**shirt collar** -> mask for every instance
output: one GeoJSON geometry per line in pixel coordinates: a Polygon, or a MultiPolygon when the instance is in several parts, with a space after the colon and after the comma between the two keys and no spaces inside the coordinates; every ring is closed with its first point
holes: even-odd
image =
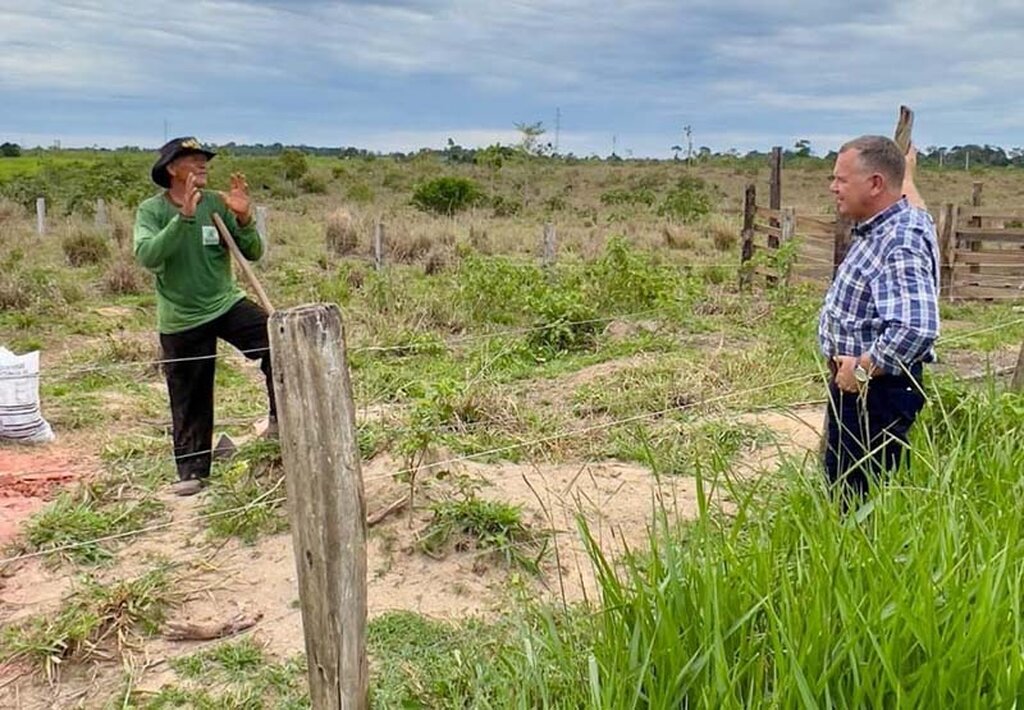
{"type": "Polygon", "coordinates": [[[867,220],[859,223],[853,227],[852,234],[856,237],[863,237],[868,235],[875,231],[887,221],[897,214],[908,208],[909,204],[904,196],[899,199],[899,200],[867,220]]]}

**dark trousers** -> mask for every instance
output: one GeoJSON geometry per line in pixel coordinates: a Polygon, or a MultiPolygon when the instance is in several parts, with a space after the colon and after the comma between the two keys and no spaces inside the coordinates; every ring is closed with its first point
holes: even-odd
{"type": "Polygon", "coordinates": [[[871,479],[877,481],[900,466],[907,451],[908,431],[926,401],[920,386],[922,367],[916,364],[907,374],[897,376],[887,375],[874,378],[869,383],[866,394],[848,393],[840,391],[833,380],[830,384],[826,418],[826,446],[824,454],[824,466],[828,482],[843,495],[862,496],[867,493],[871,479]]]}
{"type": "Polygon", "coordinates": [[[276,416],[276,404],[273,389],[267,327],[268,315],[262,308],[249,300],[243,299],[222,315],[210,322],[184,332],[159,335],[164,358],[173,361],[164,364],[172,416],[174,453],[178,474],[182,480],[208,477],[210,472],[214,413],[214,384],[218,338],[223,339],[241,351],[249,360],[260,360],[266,382],[270,416],[276,416]]]}

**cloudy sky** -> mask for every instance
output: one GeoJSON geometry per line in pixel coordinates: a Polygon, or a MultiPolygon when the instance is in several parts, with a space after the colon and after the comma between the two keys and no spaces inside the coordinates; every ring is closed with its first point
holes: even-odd
{"type": "Polygon", "coordinates": [[[824,153],[852,134],[891,133],[900,102],[916,109],[915,140],[921,146],[972,142],[1024,146],[1024,3],[1019,0],[866,0],[856,3],[821,0],[621,0],[349,0],[341,3],[316,0],[79,0],[0,0],[0,139],[30,145],[158,146],[166,135],[195,134],[203,141],[353,145],[378,150],[442,147],[449,137],[466,146],[516,141],[515,123],[543,122],[553,143],[557,110],[561,113],[560,151],[608,155],[614,142],[620,155],[667,156],[688,123],[696,146],[746,151],[810,139],[815,152],[824,153]]]}

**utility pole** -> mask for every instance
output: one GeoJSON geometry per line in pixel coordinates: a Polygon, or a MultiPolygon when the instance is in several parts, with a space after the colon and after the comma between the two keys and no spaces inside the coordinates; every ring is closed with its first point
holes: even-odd
{"type": "Polygon", "coordinates": [[[556,155],[559,154],[560,136],[560,131],[561,119],[560,108],[556,108],[555,129],[555,140],[554,151],[556,155]]]}

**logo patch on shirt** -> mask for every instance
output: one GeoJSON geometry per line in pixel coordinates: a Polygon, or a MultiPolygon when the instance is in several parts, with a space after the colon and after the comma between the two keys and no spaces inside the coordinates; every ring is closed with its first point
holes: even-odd
{"type": "Polygon", "coordinates": [[[219,235],[215,226],[211,225],[204,225],[202,228],[202,240],[204,246],[217,246],[220,242],[219,235]]]}

